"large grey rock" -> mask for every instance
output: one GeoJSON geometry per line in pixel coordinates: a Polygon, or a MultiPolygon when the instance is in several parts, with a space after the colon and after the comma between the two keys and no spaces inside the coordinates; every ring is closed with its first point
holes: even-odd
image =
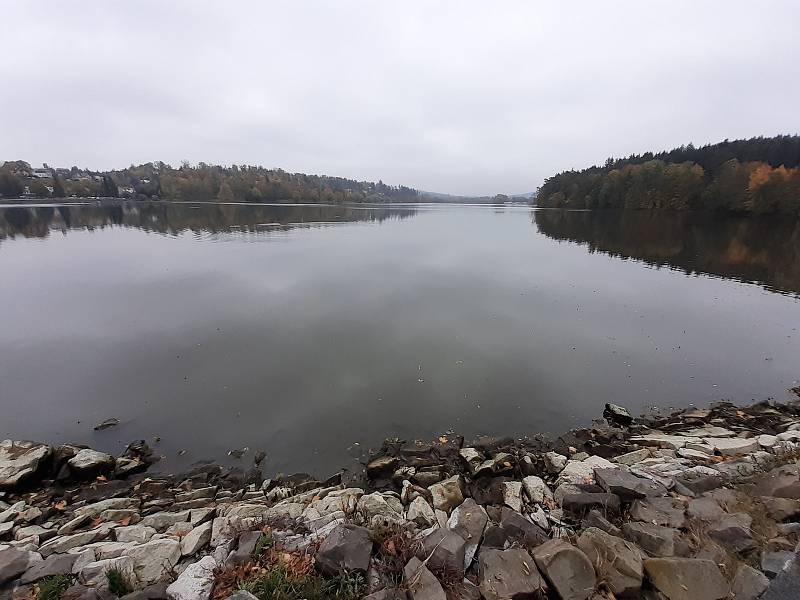
{"type": "Polygon", "coordinates": [[[788,569],[792,564],[795,559],[795,553],[790,551],[767,551],[762,554],[761,561],[761,569],[768,577],[773,578],[783,571],[788,569]]]}
{"type": "Polygon", "coordinates": [[[77,454],[68,460],[68,465],[73,472],[80,475],[85,475],[94,474],[110,470],[114,467],[115,461],[111,455],[93,450],[93,449],[80,449],[77,454]]]}
{"type": "Polygon", "coordinates": [[[649,523],[676,528],[680,528],[685,526],[686,519],[685,514],[685,505],[683,501],[677,498],[667,497],[657,498],[640,499],[633,502],[630,509],[630,515],[632,519],[649,523]]]}
{"type": "Polygon", "coordinates": [[[663,557],[681,556],[688,554],[688,546],[681,538],[679,530],[650,523],[632,522],[623,524],[622,531],[625,538],[635,543],[652,556],[663,557]]]}
{"type": "Polygon", "coordinates": [[[43,444],[27,441],[14,441],[6,439],[0,442],[0,490],[13,488],[36,475],[44,460],[49,457],[52,452],[52,448],[43,444]]]}
{"type": "Polygon", "coordinates": [[[603,413],[603,417],[610,423],[624,425],[626,426],[632,424],[633,418],[629,411],[625,407],[611,403],[606,403],[603,413]]]}
{"type": "Polygon", "coordinates": [[[610,469],[595,469],[595,480],[605,491],[616,495],[625,501],[654,496],[664,496],[668,492],[664,486],[652,480],[636,476],[628,471],[621,468],[614,468],[610,469]]]}
{"type": "Polygon", "coordinates": [[[544,454],[544,459],[545,467],[550,474],[558,474],[564,469],[568,461],[568,457],[552,451],[544,454]]]}
{"type": "Polygon", "coordinates": [[[118,570],[131,587],[138,587],[140,583],[136,576],[134,569],[134,562],[132,558],[123,556],[92,562],[81,567],[79,574],[79,580],[85,585],[108,591],[108,579],[107,574],[110,569],[118,570]]]}
{"type": "Polygon", "coordinates": [[[756,600],[769,586],[769,579],[761,572],[745,564],[740,564],[735,574],[731,587],[731,596],[736,600],[756,600]]]}
{"type": "Polygon", "coordinates": [[[323,573],[334,575],[343,570],[355,570],[365,572],[368,568],[372,547],[372,543],[368,529],[350,524],[343,524],[336,527],[321,544],[316,555],[316,565],[323,573]]]}
{"type": "Polygon", "coordinates": [[[72,568],[78,556],[75,554],[60,554],[58,555],[52,555],[40,562],[36,562],[28,569],[25,572],[20,579],[22,584],[27,584],[35,582],[43,578],[55,575],[68,574],[72,573],[72,568]]]}
{"type": "Polygon", "coordinates": [[[427,561],[427,565],[433,570],[456,573],[463,572],[465,568],[465,552],[466,540],[460,535],[452,531],[436,528],[425,537],[423,543],[424,557],[427,561]]]}
{"type": "Polygon", "coordinates": [[[771,582],[769,587],[760,599],[762,600],[792,600],[800,598],[800,559],[796,558],[784,570],[777,574],[771,582]]]}
{"type": "Polygon", "coordinates": [[[653,586],[670,600],[719,600],[728,596],[730,589],[728,582],[724,578],[717,565],[712,560],[680,558],[657,558],[644,560],[644,568],[648,578],[653,586]]]}
{"type": "MultiPolygon", "coordinates": [[[[160,512],[146,516],[140,521],[139,525],[153,528],[160,532],[162,532],[176,523],[187,522],[190,517],[190,509],[178,512],[160,512]]],[[[264,507],[261,507],[262,511],[264,507]]]]}
{"type": "Polygon", "coordinates": [[[175,540],[169,539],[157,539],[124,551],[123,556],[129,556],[134,562],[134,569],[137,579],[144,585],[148,585],[168,579],[181,557],[181,544],[175,540]]]}
{"type": "Polygon", "coordinates": [[[621,530],[606,519],[600,511],[596,510],[591,510],[584,518],[582,522],[582,526],[585,530],[590,527],[595,527],[613,536],[620,537],[622,534],[621,530]]]}
{"type": "Polygon", "coordinates": [[[463,480],[460,475],[456,475],[427,487],[432,494],[433,504],[434,508],[449,513],[463,502],[464,498],[463,493],[463,480]]]}
{"type": "Polygon", "coordinates": [[[110,498],[78,508],[74,512],[74,517],[86,517],[93,518],[108,510],[115,510],[138,509],[141,503],[140,499],[134,498],[110,498]]]}
{"type": "Polygon", "coordinates": [[[705,496],[704,497],[696,498],[689,501],[686,512],[689,518],[712,522],[716,521],[723,517],[725,513],[716,500],[713,497],[705,496]]]}
{"type": "Polygon", "coordinates": [[[618,537],[613,536],[597,528],[592,527],[583,531],[578,540],[578,546],[593,564],[597,575],[616,596],[620,597],[637,595],[641,588],[643,575],[642,557],[639,549],[633,544],[618,537]]]}
{"type": "Polygon", "coordinates": [[[41,561],[41,556],[37,553],[11,547],[0,551],[0,585],[15,578],[24,573],[41,561]]]}
{"type": "Polygon", "coordinates": [[[403,509],[401,501],[394,496],[387,494],[386,495],[376,492],[375,493],[364,495],[358,500],[357,507],[358,511],[364,516],[367,521],[371,520],[376,516],[388,517],[395,519],[402,517],[403,509]]]}
{"type": "Polygon", "coordinates": [[[615,468],[615,465],[609,461],[598,456],[590,456],[582,461],[574,460],[569,460],[564,468],[559,474],[556,484],[557,486],[564,483],[591,484],[595,483],[594,474],[595,469],[602,468],[615,468]]]}
{"type": "Polygon", "coordinates": [[[468,568],[472,561],[483,534],[488,518],[486,511],[471,498],[467,498],[460,506],[454,509],[447,523],[448,528],[463,538],[465,542],[464,555],[464,569],[468,568]]]}
{"type": "Polygon", "coordinates": [[[522,509],[522,483],[518,481],[504,481],[501,486],[503,497],[503,503],[514,510],[520,512],[522,509]]]}
{"type": "Polygon", "coordinates": [[[796,517],[800,514],[800,500],[789,498],[781,498],[766,496],[762,496],[760,499],[766,510],[769,517],[776,521],[784,521],[796,517]]]}
{"type": "Polygon", "coordinates": [[[54,553],[64,553],[71,549],[105,539],[109,534],[113,527],[104,524],[92,530],[78,533],[67,536],[57,537],[50,540],[41,546],[39,550],[42,556],[46,557],[54,553]]]}
{"type": "Polygon", "coordinates": [[[606,514],[614,514],[619,513],[621,504],[618,495],[606,493],[578,492],[566,494],[561,501],[561,505],[564,510],[575,515],[583,515],[594,509],[596,509],[606,514]]]}
{"type": "Polygon", "coordinates": [[[417,557],[412,557],[404,567],[404,581],[407,588],[409,600],[447,600],[446,595],[439,581],[417,557]]]}
{"type": "Polygon", "coordinates": [[[537,568],[533,559],[528,552],[522,549],[514,549],[502,550],[485,548],[481,551],[478,558],[478,576],[480,592],[484,600],[502,600],[514,598],[532,598],[539,594],[543,594],[546,586],[537,568]]]}
{"type": "Polygon", "coordinates": [[[540,477],[533,475],[525,477],[522,481],[523,487],[530,502],[536,504],[542,504],[546,498],[552,498],[553,496],[552,492],[544,481],[540,477]]]}
{"type": "Polygon", "coordinates": [[[724,456],[733,456],[751,453],[759,450],[758,438],[707,438],[704,441],[713,447],[724,456]]]}
{"type": "Polygon", "coordinates": [[[212,531],[212,522],[207,522],[194,528],[186,535],[181,540],[181,554],[184,556],[195,554],[210,542],[212,531]]]}
{"type": "Polygon", "coordinates": [[[733,514],[728,514],[712,524],[707,530],[709,536],[733,552],[738,553],[746,552],[757,547],[757,542],[753,539],[751,531],[752,517],[745,513],[737,513],[733,514]]]}
{"type": "Polygon", "coordinates": [[[562,600],[586,600],[593,592],[595,588],[595,572],[591,562],[581,550],[560,539],[552,539],[534,549],[532,554],[538,568],[559,595],[562,600]]]}
{"type": "Polygon", "coordinates": [[[151,527],[140,525],[130,525],[132,526],[118,527],[113,530],[114,538],[120,542],[135,542],[141,544],[148,542],[156,533],[155,529],[151,527]]]}
{"type": "Polygon", "coordinates": [[[1,512],[0,513],[0,523],[9,523],[13,526],[21,512],[25,510],[26,505],[24,501],[18,501],[1,512]]]}
{"type": "Polygon", "coordinates": [[[216,563],[213,557],[207,556],[190,565],[180,574],[176,580],[167,587],[167,597],[171,600],[209,600],[214,582],[214,571],[216,563]]]}
{"type": "Polygon", "coordinates": [[[504,506],[501,511],[501,517],[500,524],[503,531],[509,540],[517,541],[529,549],[538,546],[546,541],[550,538],[543,529],[536,525],[519,513],[504,506]]]}

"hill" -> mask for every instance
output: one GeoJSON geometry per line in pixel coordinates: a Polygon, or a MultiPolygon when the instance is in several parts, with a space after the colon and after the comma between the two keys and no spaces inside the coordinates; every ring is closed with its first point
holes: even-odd
{"type": "Polygon", "coordinates": [[[543,207],[647,209],[719,209],[739,212],[800,214],[800,136],[783,135],[729,141],[697,147],[690,145],[655,154],[649,152],[620,159],[609,158],[603,166],[595,166],[579,171],[565,171],[547,179],[538,191],[537,204],[543,207]]]}

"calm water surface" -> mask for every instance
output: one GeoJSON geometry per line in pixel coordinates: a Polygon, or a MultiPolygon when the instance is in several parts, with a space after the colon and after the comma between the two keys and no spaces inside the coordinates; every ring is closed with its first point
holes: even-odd
{"type": "Polygon", "coordinates": [[[256,448],[267,450],[266,472],[308,470],[323,476],[352,462],[361,451],[389,436],[431,438],[453,429],[466,435],[560,432],[599,416],[604,402],[622,403],[637,412],[718,400],[785,399],[800,375],[800,227],[796,222],[675,215],[534,211],[524,207],[398,206],[375,208],[118,203],[106,205],[0,206],[0,405],[0,435],[53,442],[74,441],[117,452],[131,439],[162,437],[156,448],[177,468],[200,459],[226,460],[228,450],[250,447],[241,463],[249,463],[256,448]],[[91,426],[110,416],[122,420],[117,428],[95,433],[91,426]]]}

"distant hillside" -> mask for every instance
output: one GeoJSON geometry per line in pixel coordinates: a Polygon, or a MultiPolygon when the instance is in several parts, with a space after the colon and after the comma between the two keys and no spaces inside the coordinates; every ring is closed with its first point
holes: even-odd
{"type": "Polygon", "coordinates": [[[319,203],[368,202],[406,202],[419,200],[419,192],[412,188],[336,177],[289,173],[279,169],[268,169],[256,166],[236,165],[226,167],[201,163],[193,166],[186,163],[176,168],[161,162],[149,163],[113,171],[93,171],[76,167],[64,168],[43,167],[34,169],[25,161],[9,161],[0,165],[0,196],[8,198],[26,197],[41,198],[58,197],[118,197],[138,199],[162,199],[186,201],[253,202],[302,202],[319,203]]]}
{"type": "Polygon", "coordinates": [[[649,209],[721,209],[739,212],[800,214],[800,136],[783,135],[769,138],[761,137],[723,142],[697,148],[691,145],[656,154],[650,152],[621,159],[609,158],[603,166],[596,166],[579,171],[566,171],[547,179],[538,191],[537,204],[543,207],[649,209]]]}

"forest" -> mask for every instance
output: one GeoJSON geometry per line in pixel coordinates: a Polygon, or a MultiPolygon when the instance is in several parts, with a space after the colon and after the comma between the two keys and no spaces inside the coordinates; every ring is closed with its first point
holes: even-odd
{"type": "Polygon", "coordinates": [[[728,141],[696,147],[690,144],[668,151],[654,154],[650,152],[619,159],[609,158],[603,166],[595,166],[579,171],[566,171],[546,179],[536,195],[538,206],[580,209],[603,208],[630,209],[711,210],[763,214],[775,213],[800,215],[800,137],[795,134],[728,141]]]}
{"type": "Polygon", "coordinates": [[[25,161],[11,161],[0,165],[0,196],[9,198],[18,197],[56,198],[75,197],[117,197],[153,200],[240,202],[336,203],[351,202],[393,202],[416,201],[420,195],[417,190],[403,186],[392,186],[379,182],[358,181],[339,177],[311,175],[248,165],[219,166],[202,163],[194,165],[185,162],[179,168],[160,162],[154,162],[107,172],[85,170],[77,167],[32,169],[25,161]]]}

